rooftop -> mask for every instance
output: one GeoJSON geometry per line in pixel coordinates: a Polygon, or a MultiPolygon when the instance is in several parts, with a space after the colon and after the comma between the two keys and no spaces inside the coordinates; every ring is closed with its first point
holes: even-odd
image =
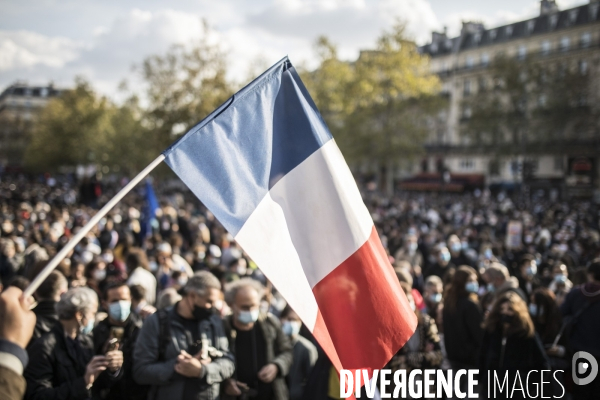
{"type": "Polygon", "coordinates": [[[540,4],[540,15],[534,18],[490,29],[486,29],[482,23],[472,22],[463,22],[462,33],[456,38],[448,38],[446,32],[432,32],[432,42],[420,48],[421,52],[433,57],[480,47],[492,45],[570,28],[600,22],[600,0],[591,0],[589,4],[561,11],[557,7],[554,1],[542,0],[540,4]]]}

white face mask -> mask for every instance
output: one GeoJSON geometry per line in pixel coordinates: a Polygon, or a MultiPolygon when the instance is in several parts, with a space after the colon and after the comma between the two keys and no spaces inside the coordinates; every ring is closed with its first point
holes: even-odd
{"type": "Polygon", "coordinates": [[[301,323],[297,321],[283,321],[282,326],[283,333],[289,336],[295,336],[299,334],[301,326],[301,323]]]}
{"type": "Polygon", "coordinates": [[[104,269],[100,270],[96,270],[93,272],[93,276],[95,280],[100,281],[104,280],[106,277],[106,270],[104,269]]]}

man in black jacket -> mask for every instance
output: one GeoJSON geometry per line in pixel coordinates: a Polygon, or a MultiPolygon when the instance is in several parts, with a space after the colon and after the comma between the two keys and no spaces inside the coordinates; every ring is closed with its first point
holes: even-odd
{"type": "Polygon", "coordinates": [[[35,293],[37,300],[37,305],[33,310],[36,316],[36,324],[33,336],[28,346],[31,346],[35,340],[39,339],[43,334],[49,332],[58,321],[58,316],[56,312],[56,305],[60,299],[61,295],[67,292],[68,288],[68,281],[61,272],[54,270],[40,286],[35,293]]]}
{"type": "Polygon", "coordinates": [[[133,400],[146,398],[147,392],[147,387],[139,385],[133,380],[133,356],[134,346],[139,332],[142,326],[142,319],[136,314],[131,312],[131,296],[129,288],[125,282],[111,284],[104,290],[103,299],[104,308],[108,311],[108,317],[97,324],[93,331],[93,338],[95,354],[104,355],[113,345],[123,352],[123,365],[119,373],[120,379],[111,387],[99,393],[101,399],[114,399],[133,400]],[[111,340],[116,342],[111,344],[111,340]]]}
{"type": "Polygon", "coordinates": [[[229,340],[230,347],[236,358],[236,365],[235,378],[228,380],[225,384],[225,393],[230,396],[239,397],[244,392],[248,393],[249,397],[262,400],[289,400],[289,395],[285,380],[292,364],[293,350],[291,342],[282,330],[280,322],[272,315],[259,313],[259,306],[264,290],[260,283],[249,278],[245,278],[234,282],[227,288],[226,301],[231,306],[233,314],[225,318],[225,331],[229,340]]]}
{"type": "Polygon", "coordinates": [[[183,288],[184,296],[175,306],[152,314],[145,320],[137,340],[134,352],[134,378],[139,384],[152,385],[149,397],[158,400],[199,400],[220,399],[220,385],[222,381],[232,376],[234,371],[234,362],[223,329],[222,319],[214,312],[213,305],[220,300],[220,282],[214,275],[204,270],[193,275],[183,288]]]}
{"type": "Polygon", "coordinates": [[[90,333],[93,327],[98,305],[97,296],[92,289],[85,287],[70,289],[57,304],[59,323],[34,343],[28,350],[30,361],[24,373],[27,383],[26,400],[82,400],[97,397],[98,393],[110,387],[118,377],[118,373],[122,365],[122,353],[118,350],[111,351],[101,356],[94,356],[93,342],[90,333]]]}

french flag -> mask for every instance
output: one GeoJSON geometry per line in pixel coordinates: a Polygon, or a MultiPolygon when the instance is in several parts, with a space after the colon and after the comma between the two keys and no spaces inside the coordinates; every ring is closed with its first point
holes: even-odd
{"type": "Polygon", "coordinates": [[[268,70],[192,129],[165,152],[166,162],[224,226],[284,297],[314,335],[337,369],[381,369],[414,333],[417,321],[399,284],[348,166],[315,105],[287,56],[268,70]]]}

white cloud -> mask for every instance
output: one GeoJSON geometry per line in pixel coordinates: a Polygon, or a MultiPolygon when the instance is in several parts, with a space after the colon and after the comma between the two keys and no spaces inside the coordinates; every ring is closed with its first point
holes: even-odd
{"type": "Polygon", "coordinates": [[[0,31],[0,71],[4,71],[23,68],[29,68],[40,65],[58,68],[62,67],[67,63],[77,58],[79,51],[83,48],[83,44],[64,37],[48,37],[34,32],[24,31],[0,31]]]}
{"type": "Polygon", "coordinates": [[[429,37],[431,29],[437,25],[437,20],[429,4],[423,0],[354,0],[350,1],[334,0],[321,1],[317,0],[294,0],[290,1],[282,0],[275,0],[270,6],[258,12],[248,15],[247,21],[249,25],[270,33],[279,37],[300,38],[305,42],[314,40],[320,35],[326,35],[335,43],[340,44],[342,56],[351,57],[356,56],[358,49],[373,46],[376,39],[383,31],[391,26],[399,19],[407,24],[407,30],[410,35],[421,41],[429,37]]]}

